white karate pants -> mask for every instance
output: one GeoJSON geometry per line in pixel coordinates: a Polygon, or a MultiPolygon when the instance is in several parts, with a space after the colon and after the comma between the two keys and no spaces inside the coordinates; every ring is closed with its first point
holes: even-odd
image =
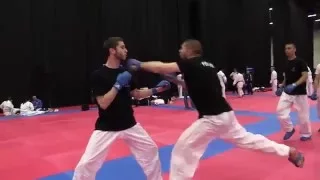
{"type": "Polygon", "coordinates": [[[308,82],[306,83],[307,95],[310,96],[312,95],[314,90],[313,89],[313,83],[312,82],[308,82]]]}
{"type": "Polygon", "coordinates": [[[223,84],[221,83],[222,96],[225,98],[226,98],[226,88],[224,82],[223,84]]]}
{"type": "Polygon", "coordinates": [[[243,90],[244,84],[244,82],[238,82],[237,85],[238,94],[241,98],[244,94],[243,90]]]}
{"type": "Polygon", "coordinates": [[[122,131],[115,132],[105,131],[94,131],[89,141],[85,151],[80,161],[75,169],[73,180],[95,180],[96,173],[101,167],[105,159],[109,149],[110,145],[118,138],[124,139],[129,146],[131,150],[137,161],[144,171],[146,176],[147,180],[162,180],[161,167],[158,151],[158,147],[141,125],[139,123],[133,127],[129,129],[122,131]]]}
{"type": "Polygon", "coordinates": [[[300,126],[300,131],[301,137],[310,137],[312,133],[311,130],[311,123],[309,117],[310,112],[308,99],[307,95],[289,95],[284,92],[283,92],[278,103],[277,108],[277,114],[281,124],[282,128],[285,132],[290,132],[292,131],[294,127],[292,122],[290,118],[290,114],[292,106],[294,106],[297,110],[298,114],[298,118],[300,126]]]}
{"type": "Polygon", "coordinates": [[[273,80],[271,83],[273,93],[275,94],[277,90],[278,86],[277,88],[278,84],[278,80],[273,80]]]}
{"type": "Polygon", "coordinates": [[[183,98],[183,87],[180,85],[178,85],[178,90],[179,98],[183,98]]]}
{"type": "Polygon", "coordinates": [[[317,102],[317,106],[316,104],[318,118],[320,119],[320,91],[318,88],[317,90],[317,98],[318,96],[317,102]]]}
{"type": "Polygon", "coordinates": [[[172,154],[170,174],[170,180],[190,180],[192,179],[197,168],[200,160],[206,149],[208,144],[215,138],[220,138],[231,142],[242,148],[257,150],[267,153],[273,153],[280,156],[289,157],[290,147],[272,141],[261,135],[248,132],[245,128],[240,125],[233,111],[228,112],[215,116],[206,116],[193,123],[189,128],[184,131],[173,148],[172,154]]]}

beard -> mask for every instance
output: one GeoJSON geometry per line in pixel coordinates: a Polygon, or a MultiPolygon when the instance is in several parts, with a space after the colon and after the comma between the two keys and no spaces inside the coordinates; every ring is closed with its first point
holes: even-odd
{"type": "Polygon", "coordinates": [[[179,54],[181,60],[182,58],[182,60],[187,58],[185,56],[184,54],[179,54]]]}
{"type": "Polygon", "coordinates": [[[115,55],[116,58],[120,60],[125,60],[126,59],[126,55],[122,54],[117,52],[115,55]]]}

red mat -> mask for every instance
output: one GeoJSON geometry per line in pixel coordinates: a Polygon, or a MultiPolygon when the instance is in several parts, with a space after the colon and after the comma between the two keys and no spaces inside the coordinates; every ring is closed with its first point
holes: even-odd
{"type": "MultiPolygon", "coordinates": [[[[30,117],[23,119],[9,120],[0,122],[0,154],[1,158],[0,171],[0,178],[13,180],[22,178],[25,180],[39,178],[51,174],[53,174],[73,169],[78,162],[85,148],[94,126],[97,113],[96,111],[86,111],[84,112],[74,113],[68,114],[30,117]]],[[[135,109],[137,119],[146,129],[159,146],[174,144],[181,133],[186,128],[197,118],[197,113],[192,111],[182,111],[152,108],[148,107],[141,107],[135,109]]],[[[114,159],[132,154],[129,149],[123,141],[119,140],[113,144],[108,155],[107,160],[114,159]]],[[[257,117],[238,116],[239,121],[243,124],[259,121],[261,119],[257,117]]]]}
{"type": "MultiPolygon", "coordinates": [[[[261,92],[263,93],[259,93],[252,96],[245,96],[241,98],[240,98],[236,96],[227,96],[227,100],[231,105],[234,110],[250,111],[259,112],[274,113],[276,112],[276,108],[280,97],[274,96],[268,92],[261,92]]],[[[173,105],[181,106],[185,106],[183,100],[179,99],[174,102],[173,105]]],[[[313,101],[309,100],[310,105],[312,105],[312,106],[316,104],[316,101],[313,101]]],[[[294,107],[292,110],[295,111],[294,107]]]]}
{"type": "MultiPolygon", "coordinates": [[[[201,161],[198,169],[193,180],[211,180],[215,179],[224,180],[283,180],[287,179],[294,180],[320,180],[320,154],[319,156],[320,148],[320,137],[318,133],[314,132],[313,140],[309,142],[300,142],[298,134],[295,134],[293,138],[290,141],[282,142],[283,133],[279,133],[268,137],[277,142],[284,143],[290,146],[296,147],[304,153],[306,158],[305,167],[302,169],[297,168],[293,165],[286,158],[279,157],[275,155],[267,154],[241,149],[235,149],[205,160],[201,161]]],[[[164,180],[168,180],[168,173],[164,176],[164,180]]],[[[316,127],[320,127],[320,123],[315,123],[316,127]]]]}

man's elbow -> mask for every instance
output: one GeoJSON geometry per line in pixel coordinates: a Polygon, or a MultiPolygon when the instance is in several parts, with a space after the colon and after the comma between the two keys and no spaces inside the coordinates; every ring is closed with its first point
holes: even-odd
{"type": "Polygon", "coordinates": [[[108,107],[109,105],[110,104],[104,101],[100,100],[101,101],[98,101],[99,108],[103,110],[106,110],[108,107]]]}
{"type": "Polygon", "coordinates": [[[307,81],[308,79],[308,74],[303,74],[302,78],[303,78],[304,81],[307,81]]]}
{"type": "Polygon", "coordinates": [[[108,105],[104,104],[99,104],[100,109],[105,110],[108,108],[108,105]]]}

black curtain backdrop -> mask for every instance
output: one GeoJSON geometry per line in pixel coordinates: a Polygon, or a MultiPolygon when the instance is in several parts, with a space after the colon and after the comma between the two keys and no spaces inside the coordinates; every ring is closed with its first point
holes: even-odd
{"type": "MultiPolygon", "coordinates": [[[[233,68],[237,68],[243,72],[247,65],[256,68],[256,83],[260,85],[268,83],[270,60],[270,36],[268,16],[268,0],[176,0],[168,1],[156,0],[152,1],[144,0],[120,0],[116,1],[106,0],[71,0],[67,1],[53,0],[42,1],[38,0],[14,0],[1,2],[1,31],[0,70],[2,74],[2,87],[0,93],[0,102],[8,96],[12,96],[16,105],[20,104],[24,96],[38,95],[43,100],[47,106],[61,106],[76,105],[90,102],[89,77],[92,71],[101,66],[105,61],[105,51],[102,47],[103,41],[111,36],[120,36],[124,38],[131,58],[136,58],[142,61],[159,60],[169,62],[178,60],[178,50],[182,41],[189,38],[198,38],[203,44],[206,58],[214,63],[219,68],[226,68],[229,74],[233,68]]],[[[288,1],[279,0],[277,5],[282,9],[274,8],[276,19],[272,32],[275,39],[275,64],[281,68],[284,60],[283,45],[288,38],[297,36],[298,48],[299,53],[307,60],[308,64],[312,67],[310,36],[304,36],[309,33],[304,17],[305,13],[299,5],[286,3],[288,1]]],[[[140,87],[150,87],[156,84],[161,78],[157,75],[140,71],[136,76],[140,87]]]]}
{"type": "Polygon", "coordinates": [[[284,52],[284,47],[287,42],[294,42],[297,47],[297,56],[303,58],[311,69],[313,69],[313,24],[312,19],[308,18],[308,8],[304,5],[302,1],[294,0],[275,0],[272,2],[273,10],[272,15],[274,23],[272,30],[272,35],[274,38],[274,66],[278,69],[279,79],[283,79],[282,73],[283,73],[287,59],[284,52]]]}
{"type": "Polygon", "coordinates": [[[269,11],[268,0],[261,0],[257,1],[253,0],[217,0],[213,1],[209,0],[203,0],[201,5],[202,9],[201,15],[202,21],[202,37],[201,39],[204,45],[205,52],[205,56],[213,61],[217,67],[227,69],[228,76],[235,67],[241,72],[245,72],[245,66],[253,67],[256,69],[255,76],[255,85],[264,85],[268,84],[270,60],[270,37],[268,11],[269,11]]]}

